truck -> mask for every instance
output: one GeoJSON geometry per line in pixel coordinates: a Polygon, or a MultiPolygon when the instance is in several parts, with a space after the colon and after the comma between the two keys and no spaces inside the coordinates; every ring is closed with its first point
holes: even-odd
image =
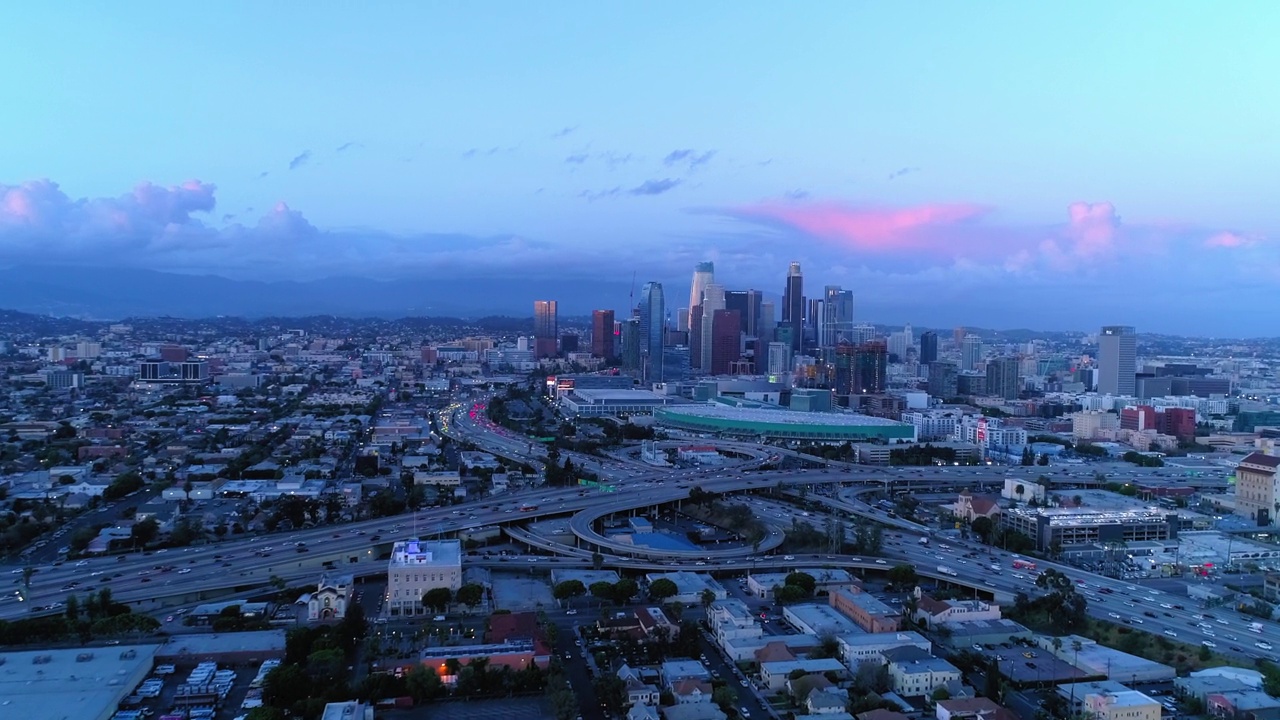
{"type": "Polygon", "coordinates": [[[1263,626],[1261,622],[1253,622],[1249,624],[1249,631],[1256,633],[1261,633],[1263,629],[1263,626]]]}
{"type": "Polygon", "coordinates": [[[957,571],[951,568],[946,566],[941,565],[937,567],[937,571],[942,574],[950,576],[957,577],[958,575],[957,571]]]}
{"type": "Polygon", "coordinates": [[[919,538],[918,543],[922,546],[929,546],[929,539],[926,535],[919,538]]]}

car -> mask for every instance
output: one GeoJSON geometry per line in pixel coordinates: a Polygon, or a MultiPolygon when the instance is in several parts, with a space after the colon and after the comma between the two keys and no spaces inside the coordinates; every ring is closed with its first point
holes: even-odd
{"type": "Polygon", "coordinates": [[[441,622],[446,620],[446,617],[443,615],[436,615],[431,619],[435,622],[441,622]]]}
{"type": "Polygon", "coordinates": [[[1163,634],[1170,637],[1178,637],[1177,633],[1175,631],[1167,629],[1163,631],[1163,634]]]}
{"type": "Polygon", "coordinates": [[[888,563],[884,560],[882,559],[878,559],[874,562],[879,565],[885,565],[888,563]]]}
{"type": "Polygon", "coordinates": [[[1216,644],[1212,641],[1208,640],[1203,640],[1201,644],[1206,647],[1211,648],[1217,648],[1216,644]]]}
{"type": "Polygon", "coordinates": [[[795,556],[791,555],[786,555],[783,557],[784,561],[793,561],[796,559],[795,556]]]}
{"type": "Polygon", "coordinates": [[[981,645],[975,643],[975,644],[972,645],[972,648],[976,651],[980,651],[983,649],[981,645]]]}
{"type": "Polygon", "coordinates": [[[740,712],[743,717],[750,717],[750,713],[749,709],[745,707],[741,707],[740,712]]]}
{"type": "Polygon", "coordinates": [[[178,574],[188,574],[192,572],[192,568],[183,568],[178,571],[178,574]]]}
{"type": "Polygon", "coordinates": [[[170,615],[165,618],[165,622],[168,623],[173,622],[176,616],[170,615]]]}
{"type": "Polygon", "coordinates": [[[575,609],[570,609],[566,611],[566,615],[575,615],[579,612],[575,609]]]}
{"type": "Polygon", "coordinates": [[[1261,649],[1266,650],[1272,650],[1272,645],[1266,642],[1259,641],[1261,642],[1255,642],[1255,646],[1261,649]]]}
{"type": "Polygon", "coordinates": [[[1142,624],[1143,624],[1143,620],[1133,615],[1130,619],[1133,623],[1142,624]]]}

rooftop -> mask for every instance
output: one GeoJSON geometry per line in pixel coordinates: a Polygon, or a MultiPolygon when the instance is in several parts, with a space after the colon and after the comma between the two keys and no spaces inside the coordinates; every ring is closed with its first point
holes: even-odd
{"type": "Polygon", "coordinates": [[[394,567],[431,566],[461,566],[461,543],[456,540],[428,541],[414,539],[396,542],[393,547],[389,566],[394,567]]]}
{"type": "Polygon", "coordinates": [[[49,720],[106,720],[116,711],[118,704],[150,672],[158,645],[139,645],[102,648],[25,651],[0,653],[4,666],[0,678],[0,696],[3,700],[4,716],[14,718],[45,718],[49,720]]]}
{"type": "Polygon", "coordinates": [[[818,425],[837,427],[850,426],[901,426],[906,424],[897,421],[865,415],[843,412],[824,413],[795,411],[780,409],[766,409],[733,407],[717,404],[699,404],[668,407],[662,411],[669,415],[684,415],[693,417],[762,423],[811,426],[818,425]]]}

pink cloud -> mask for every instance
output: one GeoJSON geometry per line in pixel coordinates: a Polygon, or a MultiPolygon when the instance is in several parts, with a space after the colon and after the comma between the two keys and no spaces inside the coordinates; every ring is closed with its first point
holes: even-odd
{"type": "Polygon", "coordinates": [[[856,208],[833,203],[793,205],[768,203],[739,208],[733,214],[749,219],[779,223],[810,235],[862,250],[881,251],[939,246],[939,239],[924,232],[961,224],[980,218],[988,212],[988,208],[970,204],[934,204],[900,208],[856,208]]]}
{"type": "Polygon", "coordinates": [[[1256,238],[1228,231],[1224,231],[1216,234],[1205,240],[1204,246],[1211,248],[1237,248],[1246,247],[1255,244],[1256,238]]]}
{"type": "Polygon", "coordinates": [[[1068,207],[1069,215],[1068,237],[1073,241],[1072,251],[1077,257],[1090,260],[1113,252],[1121,221],[1110,202],[1093,203],[1075,202],[1068,207]]]}

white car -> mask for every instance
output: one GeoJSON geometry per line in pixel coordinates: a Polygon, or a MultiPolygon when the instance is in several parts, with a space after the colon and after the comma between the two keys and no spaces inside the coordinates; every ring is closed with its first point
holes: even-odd
{"type": "Polygon", "coordinates": [[[1175,631],[1171,630],[1164,630],[1163,634],[1170,637],[1177,637],[1177,633],[1175,631]]]}
{"type": "Polygon", "coordinates": [[[1121,619],[1121,615],[1117,613],[1113,612],[1109,612],[1108,616],[1114,619],[1121,619]]]}
{"type": "Polygon", "coordinates": [[[1211,648],[1217,648],[1216,643],[1209,640],[1203,640],[1202,643],[1203,646],[1211,648]]]}
{"type": "Polygon", "coordinates": [[[1258,642],[1254,644],[1257,647],[1264,650],[1272,650],[1272,645],[1266,642],[1258,642]]]}

